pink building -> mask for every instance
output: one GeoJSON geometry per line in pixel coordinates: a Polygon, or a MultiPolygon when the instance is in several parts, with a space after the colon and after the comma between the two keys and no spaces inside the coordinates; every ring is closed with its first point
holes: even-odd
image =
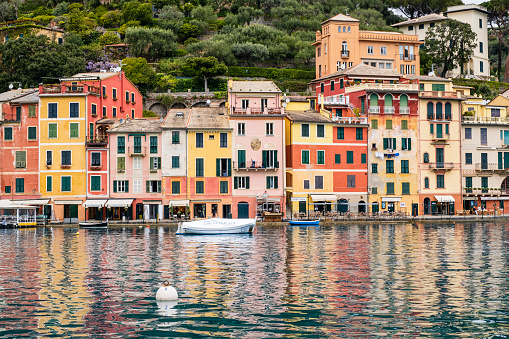
{"type": "Polygon", "coordinates": [[[285,177],[284,162],[284,147],[285,143],[284,128],[284,109],[281,105],[281,90],[271,81],[230,81],[228,87],[230,125],[233,130],[233,180],[232,213],[234,218],[253,218],[258,215],[270,219],[279,219],[285,215],[285,204],[284,183],[285,177]]]}
{"type": "Polygon", "coordinates": [[[109,129],[109,171],[110,175],[109,188],[109,199],[106,205],[110,219],[126,219],[155,220],[163,218],[161,160],[162,149],[161,132],[161,123],[159,119],[131,119],[119,121],[109,129]]]}

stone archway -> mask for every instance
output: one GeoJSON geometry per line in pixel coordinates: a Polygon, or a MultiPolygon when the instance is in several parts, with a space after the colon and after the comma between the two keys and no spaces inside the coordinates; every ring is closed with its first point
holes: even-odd
{"type": "Polygon", "coordinates": [[[502,181],[501,188],[501,193],[504,194],[509,194],[509,177],[507,177],[502,181]]]}
{"type": "Polygon", "coordinates": [[[174,103],[171,107],[171,109],[183,109],[188,108],[184,105],[186,104],[180,103],[174,103]]]}
{"type": "Polygon", "coordinates": [[[225,107],[226,105],[226,100],[225,102],[221,102],[219,105],[219,107],[225,107]]]}
{"type": "Polygon", "coordinates": [[[166,116],[168,111],[165,106],[159,103],[154,103],[156,104],[151,105],[149,109],[151,111],[155,113],[160,117],[164,117],[166,116]]]}
{"type": "Polygon", "coordinates": [[[209,103],[208,105],[207,102],[201,101],[199,102],[194,103],[191,107],[209,107],[209,103]]]}

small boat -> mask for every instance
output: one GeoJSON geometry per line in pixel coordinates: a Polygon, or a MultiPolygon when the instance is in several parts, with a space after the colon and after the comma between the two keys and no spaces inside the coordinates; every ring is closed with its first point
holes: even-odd
{"type": "Polygon", "coordinates": [[[291,226],[319,226],[319,219],[315,220],[289,220],[290,227],[291,226]]]}
{"type": "Polygon", "coordinates": [[[108,222],[106,221],[101,221],[99,222],[79,222],[79,226],[80,228],[95,229],[103,229],[108,227],[108,222]]]}
{"type": "Polygon", "coordinates": [[[205,234],[209,235],[214,234],[249,234],[254,231],[256,224],[256,219],[234,219],[212,218],[213,219],[200,220],[184,222],[180,223],[176,234],[205,234]]]}

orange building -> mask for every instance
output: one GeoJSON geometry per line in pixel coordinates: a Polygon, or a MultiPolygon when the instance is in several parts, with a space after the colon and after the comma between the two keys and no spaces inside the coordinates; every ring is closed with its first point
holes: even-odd
{"type": "Polygon", "coordinates": [[[402,74],[419,75],[419,47],[421,43],[416,36],[408,35],[395,32],[365,31],[359,29],[359,20],[343,14],[340,14],[323,22],[321,31],[316,31],[316,42],[312,44],[316,47],[316,78],[320,78],[337,71],[351,67],[360,63],[364,63],[378,68],[389,69],[395,69],[402,74]]]}

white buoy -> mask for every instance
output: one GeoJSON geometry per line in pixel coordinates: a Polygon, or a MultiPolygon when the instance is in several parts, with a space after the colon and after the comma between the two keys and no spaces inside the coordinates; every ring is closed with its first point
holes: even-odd
{"type": "Polygon", "coordinates": [[[168,281],[164,281],[163,286],[159,288],[156,294],[156,300],[159,301],[169,301],[178,300],[178,294],[175,288],[171,286],[170,286],[168,281]]]}

